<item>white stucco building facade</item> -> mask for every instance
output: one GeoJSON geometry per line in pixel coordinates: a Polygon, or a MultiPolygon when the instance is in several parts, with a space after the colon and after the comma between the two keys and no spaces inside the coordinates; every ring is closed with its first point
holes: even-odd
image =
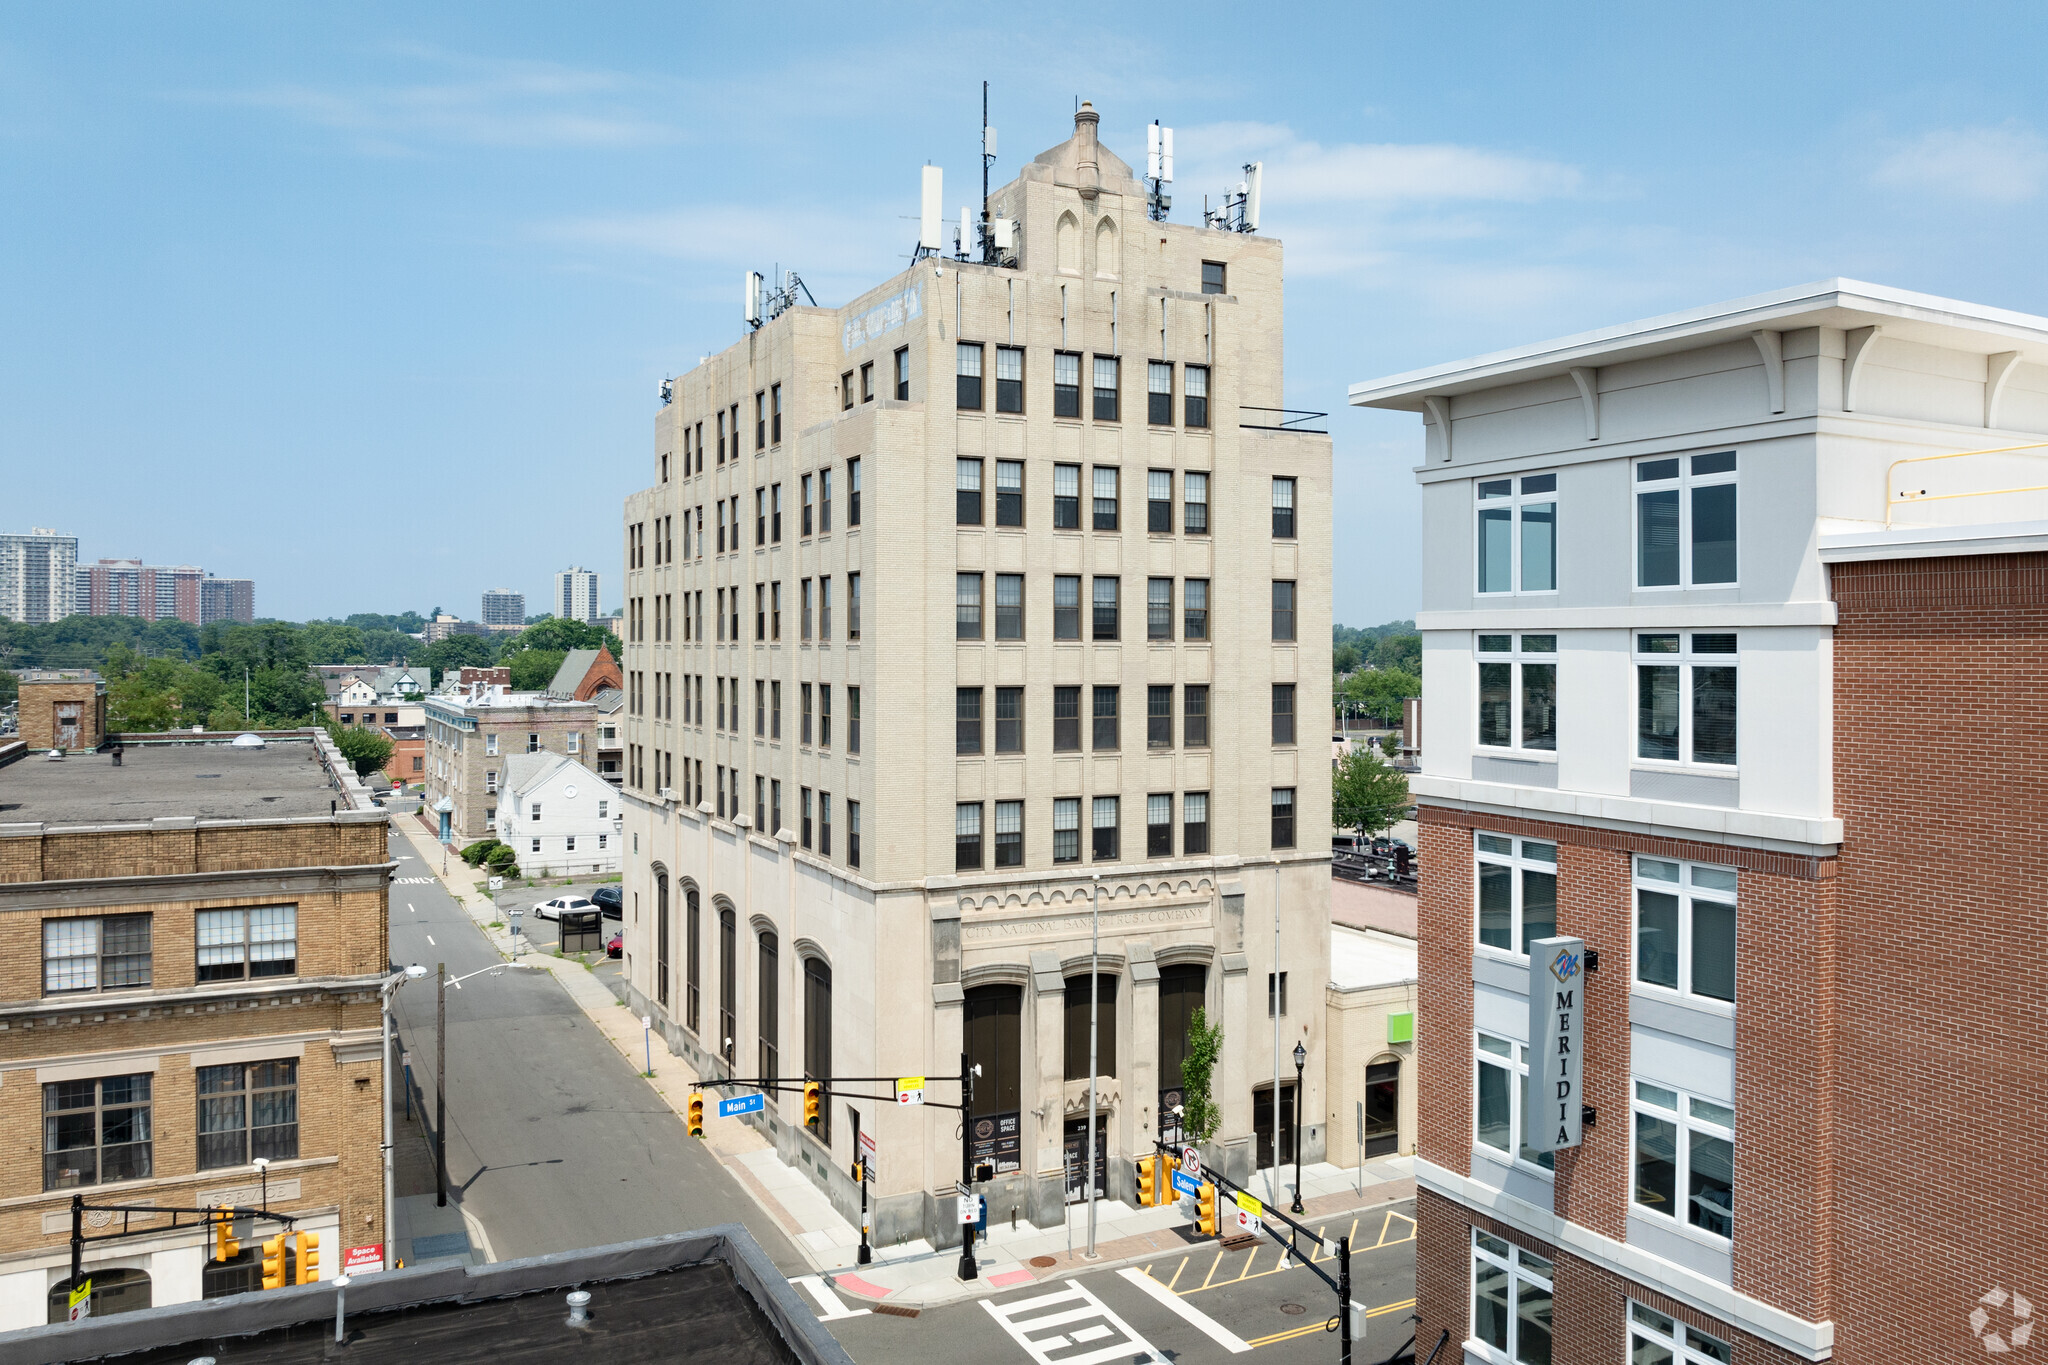
{"type": "Polygon", "coordinates": [[[527,876],[581,876],[617,874],[621,869],[621,802],[616,790],[597,773],[568,757],[543,751],[507,757],[496,817],[498,839],[516,849],[520,871],[527,876]]]}

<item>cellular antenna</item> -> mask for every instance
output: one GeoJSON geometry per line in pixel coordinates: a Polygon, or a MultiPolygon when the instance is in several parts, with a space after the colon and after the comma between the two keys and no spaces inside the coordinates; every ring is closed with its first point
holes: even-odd
{"type": "Polygon", "coordinates": [[[1147,178],[1151,183],[1148,198],[1148,215],[1152,221],[1165,221],[1170,210],[1171,198],[1162,188],[1173,180],[1173,130],[1169,127],[1162,127],[1156,119],[1148,130],[1148,153],[1147,178]]]}
{"type": "Polygon", "coordinates": [[[943,173],[941,168],[927,164],[922,169],[920,227],[918,242],[912,258],[914,262],[942,251],[942,219],[943,173]]]}
{"type": "Polygon", "coordinates": [[[983,264],[998,264],[998,251],[991,228],[989,176],[990,170],[997,153],[997,137],[995,128],[990,125],[988,110],[989,83],[985,79],[982,94],[982,146],[981,159],[983,186],[980,222],[981,254],[983,264]]]}
{"type": "Polygon", "coordinates": [[[1204,225],[1213,229],[1251,234],[1258,230],[1261,212],[1263,162],[1245,163],[1243,168],[1245,177],[1233,191],[1225,191],[1219,207],[1209,208],[1205,197],[1204,225]]]}
{"type": "Polygon", "coordinates": [[[749,329],[758,328],[764,322],[763,301],[763,276],[757,271],[750,271],[745,274],[744,287],[744,320],[749,329]]]}

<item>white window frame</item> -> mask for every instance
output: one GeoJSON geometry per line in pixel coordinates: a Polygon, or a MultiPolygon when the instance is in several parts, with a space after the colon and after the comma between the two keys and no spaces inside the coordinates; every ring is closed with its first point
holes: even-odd
{"type": "Polygon", "coordinates": [[[1471,735],[1474,754],[1489,755],[1509,754],[1555,762],[1557,721],[1554,713],[1552,719],[1552,741],[1549,747],[1525,745],[1525,665],[1549,666],[1552,670],[1553,697],[1558,686],[1558,634],[1551,632],[1514,632],[1486,631],[1473,634],[1473,728],[1471,735]],[[1484,742],[1481,721],[1483,688],[1481,668],[1486,665],[1507,665],[1510,669],[1510,744],[1502,745],[1484,742]],[[1493,641],[1506,641],[1507,649],[1488,648],[1493,641]],[[1542,644],[1549,641],[1547,653],[1542,644]]]}
{"type": "Polygon", "coordinates": [[[1475,534],[1473,562],[1475,596],[1553,596],[1557,593],[1558,512],[1557,475],[1555,470],[1500,478],[1474,480],[1474,502],[1473,523],[1475,534]],[[1548,505],[1551,515],[1551,586],[1547,588],[1527,588],[1523,582],[1524,530],[1530,510],[1548,505]],[[1483,513],[1503,509],[1508,510],[1509,538],[1508,587],[1487,589],[1480,571],[1485,549],[1483,513]]]}
{"type": "Polygon", "coordinates": [[[1673,1365],[1728,1365],[1734,1358],[1732,1345],[1683,1323],[1648,1305],[1631,1300],[1629,1316],[1629,1359],[1636,1359],[1636,1346],[1647,1343],[1669,1353],[1673,1365]]]}
{"type": "Polygon", "coordinates": [[[1553,1262],[1475,1227],[1472,1232],[1467,1349],[1487,1360],[1509,1365],[1521,1360],[1518,1338],[1523,1318],[1519,1297],[1523,1285],[1552,1296],[1554,1324],[1555,1283],[1553,1262]],[[1477,1338],[1478,1267],[1483,1261],[1508,1276],[1507,1341],[1505,1351],[1477,1338]]]}
{"type": "Polygon", "coordinates": [[[1690,1212],[1689,1178],[1694,1136],[1723,1140],[1731,1146],[1731,1184],[1734,1176],[1732,1150],[1735,1139],[1732,1117],[1735,1107],[1654,1081],[1631,1077],[1628,1171],[1631,1185],[1630,1213],[1657,1218],[1718,1244],[1732,1242],[1732,1209],[1728,1217],[1731,1232],[1724,1234],[1663,1209],[1639,1200],[1635,1183],[1639,1157],[1640,1133],[1638,1114],[1674,1124],[1676,1135],[1674,1197],[1686,1201],[1690,1212]],[[1712,1115],[1696,1112],[1701,1105],[1732,1116],[1726,1125],[1712,1115]],[[1660,1096],[1673,1097],[1668,1106],[1660,1096]]]}
{"type": "Polygon", "coordinates": [[[1741,660],[1741,636],[1736,631],[1646,630],[1631,630],[1631,731],[1630,766],[1647,770],[1686,771],[1726,777],[1739,776],[1742,741],[1741,660]],[[1736,669],[1735,761],[1701,760],[1695,757],[1694,715],[1695,669],[1701,667],[1736,669]],[[1641,669],[1647,667],[1674,667],[1678,669],[1678,756],[1675,760],[1641,755],[1641,669]],[[1713,639],[1734,638],[1736,649],[1726,653],[1700,651],[1694,642],[1703,637],[1713,639]],[[1676,652],[1649,652],[1644,647],[1645,640],[1676,636],[1680,645],[1676,652]]]}
{"type": "Polygon", "coordinates": [[[1630,463],[1632,527],[1631,553],[1633,590],[1637,592],[1685,591],[1696,587],[1715,589],[1739,587],[1741,551],[1739,474],[1741,463],[1738,451],[1718,450],[1675,455],[1663,454],[1644,457],[1630,463]],[[1693,490],[1723,485],[1736,485],[1736,578],[1696,584],[1693,574],[1693,490]],[[1646,585],[1642,581],[1642,494],[1674,490],[1679,491],[1679,521],[1678,534],[1679,570],[1677,584],[1646,585]],[[1694,474],[1695,461],[1723,456],[1735,458],[1734,468],[1710,474],[1694,474]],[[1643,479],[1641,471],[1645,465],[1676,459],[1679,472],[1671,478],[1643,479]]]}
{"type": "Polygon", "coordinates": [[[1633,944],[1631,979],[1635,989],[1680,998],[1717,1012],[1732,1014],[1735,1002],[1695,991],[1693,982],[1694,906],[1700,902],[1737,909],[1737,870],[1725,866],[1679,862],[1675,860],[1637,856],[1632,860],[1633,944]],[[1678,902],[1676,987],[1648,981],[1642,977],[1643,930],[1640,894],[1643,890],[1675,896],[1678,902]]]}
{"type": "Polygon", "coordinates": [[[1519,948],[1526,938],[1523,873],[1530,871],[1557,876],[1556,844],[1551,841],[1523,838],[1475,830],[1473,869],[1473,940],[1476,951],[1500,955],[1526,962],[1529,956],[1519,948]],[[1480,937],[1481,911],[1481,864],[1508,867],[1511,873],[1510,947],[1504,948],[1483,942],[1480,937]],[[1498,847],[1499,842],[1507,845],[1505,850],[1498,847]]]}
{"type": "Polygon", "coordinates": [[[1527,1098],[1529,1066],[1527,1045],[1499,1034],[1475,1029],[1473,1089],[1473,1123],[1472,1144],[1475,1151],[1484,1151],[1525,1171],[1548,1178],[1554,1174],[1555,1153],[1531,1153],[1525,1141],[1524,1120],[1527,1098]],[[1481,1068],[1488,1066],[1509,1072],[1510,1094],[1510,1118],[1509,1149],[1504,1151],[1479,1137],[1479,1093],[1481,1068]]]}

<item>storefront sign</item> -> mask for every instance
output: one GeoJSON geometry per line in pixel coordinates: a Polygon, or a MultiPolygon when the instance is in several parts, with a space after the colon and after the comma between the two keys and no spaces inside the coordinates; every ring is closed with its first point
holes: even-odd
{"type": "Polygon", "coordinates": [[[976,1116],[971,1122],[970,1158],[977,1167],[985,1163],[992,1165],[997,1176],[1016,1173],[1021,1170],[1021,1117],[1019,1112],[1013,1111],[999,1114],[976,1116]]]}
{"type": "Polygon", "coordinates": [[[1524,1143],[1535,1152],[1551,1152],[1581,1144],[1585,989],[1583,939],[1555,937],[1530,942],[1529,1046],[1530,1067],[1525,1098],[1524,1143]]]}
{"type": "Polygon", "coordinates": [[[382,1271],[384,1267],[383,1247],[380,1243],[347,1248],[344,1254],[341,1272],[352,1277],[359,1274],[382,1271]]]}

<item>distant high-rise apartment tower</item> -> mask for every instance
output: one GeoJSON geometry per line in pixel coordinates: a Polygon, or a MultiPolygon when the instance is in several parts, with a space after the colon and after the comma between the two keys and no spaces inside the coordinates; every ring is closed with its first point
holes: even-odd
{"type": "Polygon", "coordinates": [[[219,620],[247,623],[253,621],[253,580],[242,578],[221,578],[208,575],[200,581],[200,625],[219,620]]]}
{"type": "Polygon", "coordinates": [[[137,559],[103,559],[75,570],[76,611],[82,614],[137,616],[147,620],[183,620],[195,625],[204,624],[203,595],[204,570],[192,565],[169,566],[147,565],[137,559]]]}
{"type": "Polygon", "coordinates": [[[46,528],[33,528],[26,534],[0,534],[0,618],[29,623],[46,623],[62,619],[73,611],[77,539],[46,528]]]}
{"type": "Polygon", "coordinates": [[[480,623],[488,627],[509,626],[524,626],[525,602],[523,593],[502,589],[490,589],[482,593],[480,623]]]}
{"type": "Polygon", "coordinates": [[[577,565],[556,575],[554,612],[559,617],[581,621],[593,622],[599,619],[599,575],[577,565]]]}

